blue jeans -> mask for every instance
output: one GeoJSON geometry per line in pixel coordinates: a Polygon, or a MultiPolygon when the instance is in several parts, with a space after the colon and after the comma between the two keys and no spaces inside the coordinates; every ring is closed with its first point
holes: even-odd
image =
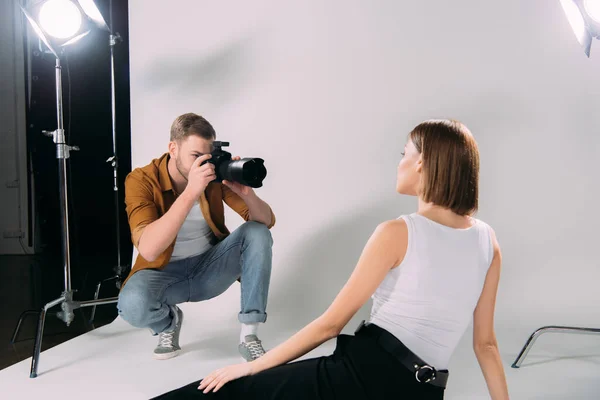
{"type": "Polygon", "coordinates": [[[266,310],[272,263],[272,236],[265,224],[251,221],[245,223],[208,251],[198,256],[172,262],[163,269],[146,269],[136,272],[127,282],[120,293],[117,307],[120,316],[134,327],[150,328],[156,335],[170,328],[173,318],[171,311],[174,305],[186,302],[196,302],[210,299],[224,293],[239,277],[241,282],[241,310],[238,315],[238,320],[242,323],[254,323],[265,322],[267,318],[266,310]]]}

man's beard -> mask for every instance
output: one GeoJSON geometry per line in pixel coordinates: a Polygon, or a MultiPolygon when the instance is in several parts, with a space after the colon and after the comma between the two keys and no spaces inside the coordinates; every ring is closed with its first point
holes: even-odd
{"type": "Polygon", "coordinates": [[[183,167],[179,157],[177,157],[175,161],[176,163],[176,168],[182,177],[187,181],[188,181],[188,176],[189,170],[188,173],[184,173],[183,167]]]}

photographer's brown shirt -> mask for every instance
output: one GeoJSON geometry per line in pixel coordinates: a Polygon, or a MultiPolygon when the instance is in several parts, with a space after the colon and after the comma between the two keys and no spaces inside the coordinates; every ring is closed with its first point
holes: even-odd
{"type": "MultiPolygon", "coordinates": [[[[163,216],[176,200],[177,194],[174,189],[168,171],[169,154],[165,153],[160,157],[144,167],[137,168],[128,174],[125,180],[125,198],[126,210],[133,244],[137,249],[143,229],[148,225],[163,216]]],[[[243,199],[223,184],[216,182],[210,182],[198,200],[204,218],[219,242],[230,234],[225,224],[223,203],[225,203],[242,217],[245,221],[249,221],[249,210],[243,199]]],[[[149,261],[138,255],[130,273],[125,282],[137,271],[148,268],[161,269],[168,264],[175,245],[175,240],[153,261],[149,261]]],[[[268,228],[272,227],[275,223],[275,216],[271,210],[271,222],[268,228]]]]}

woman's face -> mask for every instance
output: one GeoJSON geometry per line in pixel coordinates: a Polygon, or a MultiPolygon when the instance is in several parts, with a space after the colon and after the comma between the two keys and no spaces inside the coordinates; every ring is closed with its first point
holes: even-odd
{"type": "Polygon", "coordinates": [[[396,189],[398,193],[408,195],[417,196],[420,191],[420,187],[422,167],[422,158],[421,153],[419,153],[412,140],[409,138],[405,146],[403,156],[398,166],[397,173],[397,180],[396,189]]]}

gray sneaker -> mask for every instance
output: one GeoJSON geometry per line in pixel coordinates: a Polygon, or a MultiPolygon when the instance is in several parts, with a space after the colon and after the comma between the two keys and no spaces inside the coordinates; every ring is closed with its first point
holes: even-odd
{"type": "Polygon", "coordinates": [[[154,350],[154,358],[160,360],[169,359],[176,356],[180,353],[181,349],[179,345],[179,337],[183,320],[183,312],[177,307],[173,305],[172,310],[175,310],[173,323],[174,327],[171,330],[165,331],[159,334],[159,342],[157,346],[154,350]]]}
{"type": "Polygon", "coordinates": [[[238,349],[243,358],[248,362],[255,360],[264,355],[265,355],[265,351],[260,340],[258,339],[256,335],[246,335],[244,342],[239,344],[238,349]]]}

